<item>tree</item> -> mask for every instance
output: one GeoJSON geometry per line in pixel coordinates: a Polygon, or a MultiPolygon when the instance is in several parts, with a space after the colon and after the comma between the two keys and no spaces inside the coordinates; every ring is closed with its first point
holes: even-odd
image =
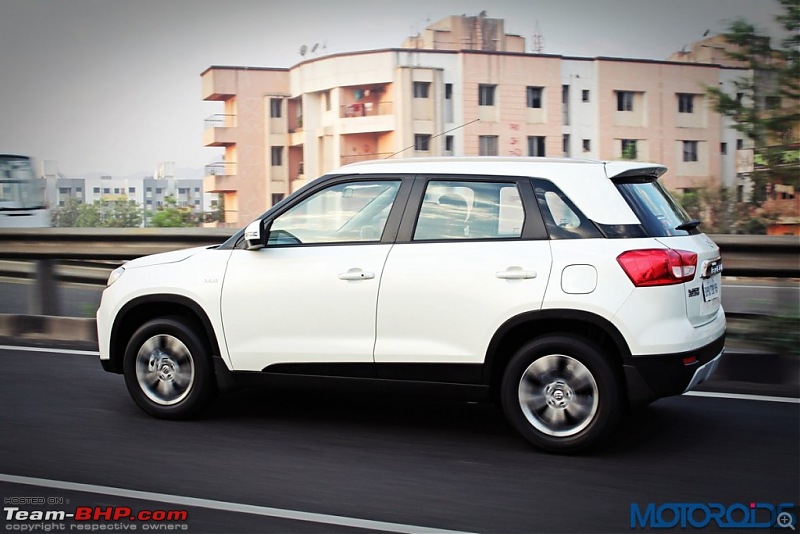
{"type": "Polygon", "coordinates": [[[52,210],[52,225],[59,227],[137,227],[141,225],[142,219],[141,211],[136,203],[124,197],[114,199],[104,199],[96,201],[92,204],[85,204],[71,198],[66,201],[65,205],[52,210]]]}
{"type": "Polygon", "coordinates": [[[740,62],[750,70],[750,74],[734,80],[735,94],[731,95],[717,87],[709,87],[707,90],[716,111],[734,121],[734,128],[752,141],[756,152],[755,157],[756,167],[752,176],[754,187],[753,201],[759,202],[766,199],[767,182],[797,183],[797,167],[790,163],[792,151],[788,144],[799,120],[800,84],[800,0],[779,0],[785,11],[777,18],[790,35],[783,40],[780,48],[773,47],[770,37],[759,32],[755,26],[742,19],[734,21],[724,35],[730,46],[726,53],[732,59],[740,62]]]}
{"type": "Polygon", "coordinates": [[[159,209],[152,217],[149,224],[155,227],[189,227],[196,226],[197,222],[190,208],[178,207],[175,199],[172,195],[165,198],[165,206],[159,209]]]}

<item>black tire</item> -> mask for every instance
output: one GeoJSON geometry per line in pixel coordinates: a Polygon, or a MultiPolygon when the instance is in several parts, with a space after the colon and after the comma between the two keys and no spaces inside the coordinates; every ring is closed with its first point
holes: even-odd
{"type": "Polygon", "coordinates": [[[150,415],[164,419],[187,419],[200,414],[214,399],[216,392],[216,381],[209,350],[191,322],[179,317],[164,317],[151,320],[138,328],[129,341],[124,356],[123,369],[126,386],[132,398],[139,407],[150,415]]]}
{"type": "Polygon", "coordinates": [[[551,335],[536,339],[525,345],[513,356],[504,372],[500,391],[503,410],[508,420],[520,434],[532,444],[548,452],[569,453],[587,449],[600,443],[612,430],[619,418],[623,407],[619,380],[610,363],[594,345],[584,339],[565,335],[551,335]]]}

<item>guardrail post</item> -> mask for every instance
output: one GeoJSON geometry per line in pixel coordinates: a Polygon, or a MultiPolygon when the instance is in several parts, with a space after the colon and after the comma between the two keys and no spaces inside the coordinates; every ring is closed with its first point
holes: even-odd
{"type": "Polygon", "coordinates": [[[55,276],[55,267],[56,261],[51,259],[41,259],[36,261],[36,277],[31,298],[30,307],[31,313],[35,315],[58,315],[59,305],[59,294],[58,287],[55,276]]]}

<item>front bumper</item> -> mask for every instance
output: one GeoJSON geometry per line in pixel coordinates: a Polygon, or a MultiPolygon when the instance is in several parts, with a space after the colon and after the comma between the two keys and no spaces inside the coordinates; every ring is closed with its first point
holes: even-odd
{"type": "Polygon", "coordinates": [[[638,356],[632,356],[624,367],[629,400],[632,405],[646,404],[660,398],[680,394],[692,389],[709,378],[716,368],[723,354],[725,338],[724,334],[710,343],[697,349],[681,353],[638,356]]]}

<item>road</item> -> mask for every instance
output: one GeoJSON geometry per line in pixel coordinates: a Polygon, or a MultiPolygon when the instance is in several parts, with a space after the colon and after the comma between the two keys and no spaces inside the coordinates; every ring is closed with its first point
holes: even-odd
{"type": "Polygon", "coordinates": [[[494,406],[435,399],[358,394],[328,390],[240,391],[220,397],[208,417],[192,422],[163,422],[144,415],[130,401],[121,377],[102,372],[96,356],[0,349],[0,492],[4,498],[40,496],[71,500],[58,510],[79,506],[125,506],[134,509],[188,510],[188,532],[354,532],[367,530],[430,531],[436,529],[475,532],[630,532],[630,504],[665,503],[800,503],[800,404],[688,396],[663,399],[631,417],[602,451],[567,458],[537,452],[516,436],[494,406]]]}

